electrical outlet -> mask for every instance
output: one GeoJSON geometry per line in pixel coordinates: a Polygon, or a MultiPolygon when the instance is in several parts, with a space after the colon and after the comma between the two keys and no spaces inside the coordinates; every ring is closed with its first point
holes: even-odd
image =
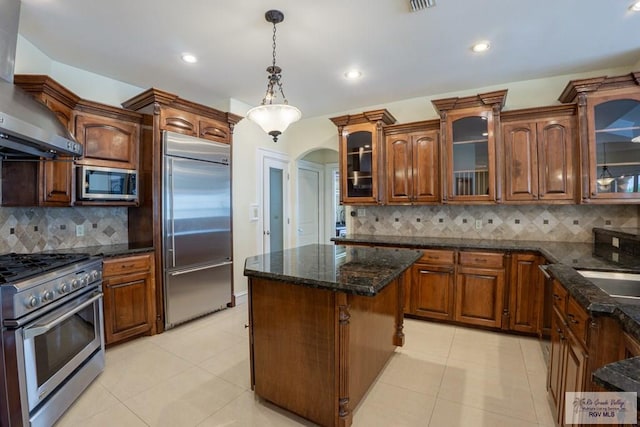
{"type": "Polygon", "coordinates": [[[358,217],[362,217],[366,216],[366,209],[362,208],[358,208],[357,211],[357,215],[358,217]]]}
{"type": "Polygon", "coordinates": [[[482,227],[482,220],[480,219],[476,219],[475,222],[475,228],[477,229],[481,229],[482,227]]]}
{"type": "Polygon", "coordinates": [[[84,225],[82,224],[78,224],[80,225],[76,225],[76,237],[81,237],[85,235],[84,225]]]}
{"type": "Polygon", "coordinates": [[[619,248],[619,238],[615,237],[612,237],[612,246],[618,248],[619,248]]]}

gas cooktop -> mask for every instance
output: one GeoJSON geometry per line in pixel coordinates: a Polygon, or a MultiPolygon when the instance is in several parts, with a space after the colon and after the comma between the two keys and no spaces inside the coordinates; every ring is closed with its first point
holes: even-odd
{"type": "Polygon", "coordinates": [[[24,254],[8,253],[10,254],[0,255],[0,285],[11,283],[22,280],[72,264],[89,258],[89,254],[83,253],[44,253],[24,254]]]}

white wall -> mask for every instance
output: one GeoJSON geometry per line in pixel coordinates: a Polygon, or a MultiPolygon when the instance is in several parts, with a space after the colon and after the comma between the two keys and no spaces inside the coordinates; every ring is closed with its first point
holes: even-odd
{"type": "MultiPolygon", "coordinates": [[[[295,160],[314,150],[323,148],[337,150],[338,142],[336,129],[329,117],[381,108],[386,108],[395,116],[399,123],[403,123],[437,118],[430,99],[470,95],[502,89],[509,89],[504,110],[558,104],[557,99],[569,80],[592,76],[624,74],[640,67],[639,62],[635,67],[600,70],[595,72],[560,76],[549,78],[507,83],[483,88],[412,98],[382,105],[369,106],[319,117],[306,118],[292,125],[275,143],[256,125],[246,120],[241,121],[235,126],[233,150],[233,210],[234,232],[234,274],[236,294],[246,292],[246,280],[242,274],[245,258],[259,253],[256,241],[258,222],[249,222],[249,211],[252,204],[258,203],[258,182],[262,179],[256,175],[256,149],[263,148],[288,153],[292,161],[291,172],[296,170],[295,160]]],[[[19,37],[16,61],[16,73],[49,74],[57,81],[85,99],[116,105],[148,88],[140,88],[106,77],[53,61],[24,39],[19,37]]],[[[250,106],[232,99],[229,103],[229,111],[244,117],[250,106]]],[[[295,205],[296,176],[292,174],[289,196],[295,205]]],[[[295,209],[291,209],[292,223],[288,226],[293,230],[296,226],[295,209]]],[[[289,245],[295,244],[295,233],[289,233],[289,245]]]]}

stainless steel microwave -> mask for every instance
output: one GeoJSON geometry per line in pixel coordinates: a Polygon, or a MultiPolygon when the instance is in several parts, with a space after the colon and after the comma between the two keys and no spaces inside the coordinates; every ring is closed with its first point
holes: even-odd
{"type": "Polygon", "coordinates": [[[82,200],[102,200],[137,201],[138,197],[137,186],[138,175],[137,170],[123,169],[107,167],[102,167],[86,165],[78,166],[78,197],[82,200]]]}

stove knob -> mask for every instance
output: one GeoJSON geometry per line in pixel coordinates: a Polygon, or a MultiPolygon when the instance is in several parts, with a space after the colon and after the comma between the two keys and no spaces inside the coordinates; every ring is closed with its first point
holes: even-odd
{"type": "Polygon", "coordinates": [[[26,298],[25,304],[27,308],[34,308],[38,306],[39,305],[39,301],[38,298],[32,295],[26,298]]]}
{"type": "Polygon", "coordinates": [[[79,286],[80,285],[77,279],[72,279],[71,284],[71,288],[73,289],[77,289],[79,286]]]}
{"type": "Polygon", "coordinates": [[[44,302],[48,302],[53,300],[54,296],[54,292],[50,290],[46,290],[42,293],[41,297],[41,301],[44,302]]]}
{"type": "Polygon", "coordinates": [[[91,281],[96,281],[98,279],[99,275],[98,271],[96,270],[94,270],[90,273],[91,277],[91,281]]]}
{"type": "Polygon", "coordinates": [[[68,283],[64,283],[64,282],[60,284],[58,288],[58,291],[62,294],[66,293],[70,291],[70,286],[68,283]]]}

